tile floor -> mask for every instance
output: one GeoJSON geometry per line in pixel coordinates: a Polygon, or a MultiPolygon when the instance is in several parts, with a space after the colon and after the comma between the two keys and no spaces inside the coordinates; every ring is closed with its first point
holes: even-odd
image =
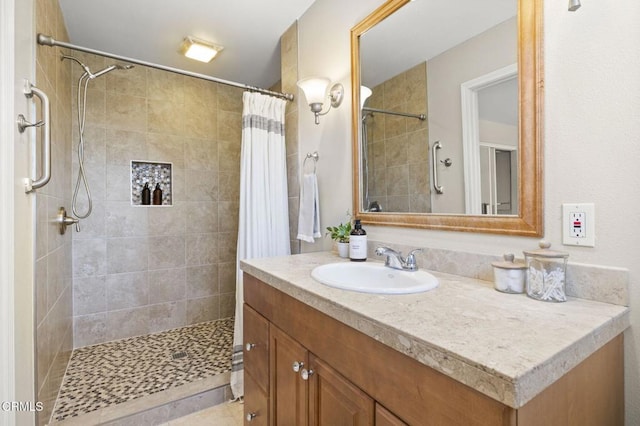
{"type": "Polygon", "coordinates": [[[230,402],[214,406],[168,422],[158,426],[243,426],[243,412],[244,404],[237,402],[230,402]]]}
{"type": "Polygon", "coordinates": [[[233,318],[229,318],[166,331],[161,333],[130,338],[82,348],[73,351],[53,413],[52,420],[59,421],[125,402],[226,372],[231,370],[231,354],[233,334],[233,318]]]}

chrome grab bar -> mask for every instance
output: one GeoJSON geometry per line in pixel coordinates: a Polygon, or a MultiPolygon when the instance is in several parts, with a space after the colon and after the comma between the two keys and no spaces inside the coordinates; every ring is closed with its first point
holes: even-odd
{"type": "Polygon", "coordinates": [[[442,195],[444,191],[443,186],[439,185],[438,181],[437,164],[438,164],[437,157],[437,150],[442,148],[442,145],[440,141],[436,141],[432,147],[432,171],[433,181],[435,192],[442,195]]]}
{"type": "Polygon", "coordinates": [[[18,126],[21,133],[28,127],[38,127],[42,126],[44,131],[42,148],[43,168],[41,177],[35,180],[35,181],[28,177],[25,182],[25,192],[29,193],[37,189],[42,187],[48,183],[51,177],[51,125],[50,102],[48,97],[43,91],[32,85],[29,81],[25,80],[25,86],[23,92],[27,98],[32,98],[34,94],[41,100],[43,109],[43,120],[33,124],[26,121],[23,115],[18,117],[18,126]]]}

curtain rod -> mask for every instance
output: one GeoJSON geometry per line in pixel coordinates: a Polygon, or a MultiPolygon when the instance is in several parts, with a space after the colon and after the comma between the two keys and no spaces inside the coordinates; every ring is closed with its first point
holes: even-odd
{"type": "Polygon", "coordinates": [[[239,83],[185,70],[157,64],[114,54],[55,40],[50,36],[42,34],[37,34],[37,40],[38,44],[53,47],[57,46],[74,50],[98,55],[130,63],[193,77],[226,85],[242,88],[248,90],[283,98],[289,101],[294,101],[294,94],[276,92],[261,88],[239,83]]]}
{"type": "Polygon", "coordinates": [[[414,114],[399,112],[385,110],[374,108],[367,107],[363,107],[362,110],[368,112],[373,112],[386,114],[402,116],[406,117],[415,118],[423,121],[427,119],[425,114],[414,114]]]}

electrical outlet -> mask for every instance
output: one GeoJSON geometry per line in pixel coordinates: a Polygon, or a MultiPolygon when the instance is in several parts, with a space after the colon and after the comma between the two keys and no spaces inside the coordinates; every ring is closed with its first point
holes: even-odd
{"type": "Polygon", "coordinates": [[[595,247],[595,211],[593,203],[589,203],[571,204],[562,204],[563,237],[563,245],[570,245],[590,247],[595,247]]]}

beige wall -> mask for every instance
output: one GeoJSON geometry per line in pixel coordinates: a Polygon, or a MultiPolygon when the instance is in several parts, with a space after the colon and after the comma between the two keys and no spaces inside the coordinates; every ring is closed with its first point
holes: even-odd
{"type": "MultiPolygon", "coordinates": [[[[36,291],[35,298],[37,327],[36,342],[37,400],[44,403],[44,411],[38,414],[38,423],[43,424],[48,420],[60,386],[72,348],[72,290],[71,267],[72,239],[70,231],[61,236],[56,225],[51,223],[61,205],[70,208],[71,164],[71,82],[69,63],[59,61],[60,50],[38,46],[36,52],[36,85],[49,96],[51,103],[52,132],[52,179],[46,186],[36,192],[36,291]]],[[[66,30],[57,0],[36,0],[36,24],[37,32],[48,34],[59,40],[68,41],[66,30]]]]}
{"type": "MultiPolygon", "coordinates": [[[[567,12],[566,3],[544,2],[545,42],[544,46],[545,78],[544,216],[545,236],[555,247],[570,252],[570,262],[596,264],[629,268],[630,274],[632,328],[625,334],[626,424],[640,424],[640,317],[640,271],[637,242],[640,201],[637,192],[640,182],[637,163],[640,158],[640,95],[640,57],[636,54],[640,31],[636,17],[640,15],[640,3],[630,0],[623,0],[614,7],[604,3],[587,2],[575,13],[567,12]],[[596,207],[596,248],[561,246],[561,206],[562,202],[594,202],[596,207]]],[[[351,204],[351,139],[349,63],[349,29],[383,1],[341,2],[337,0],[317,0],[299,21],[301,77],[312,75],[325,75],[346,85],[347,99],[341,107],[322,118],[320,126],[314,126],[311,112],[303,111],[300,118],[300,149],[303,153],[309,147],[318,147],[331,166],[330,172],[321,162],[320,182],[323,223],[337,222],[344,219],[344,209],[351,204]],[[331,31],[327,31],[326,22],[332,22],[331,31]]],[[[480,234],[432,231],[368,226],[367,230],[371,239],[409,245],[457,250],[497,255],[507,252],[519,253],[536,246],[537,239],[480,234]]]]}
{"type": "MultiPolygon", "coordinates": [[[[235,299],[235,262],[239,191],[239,165],[241,134],[242,90],[162,71],[138,66],[128,71],[113,71],[89,83],[86,132],[86,169],[94,201],[93,214],[81,223],[81,232],[73,232],[73,252],[74,346],[78,347],[136,335],[141,335],[233,315],[235,299]],[[132,206],[130,200],[130,160],[171,162],[173,166],[173,205],[169,207],[150,207],[132,206]]],[[[111,60],[87,54],[72,53],[94,70],[99,70],[111,64],[111,60]]],[[[74,86],[82,69],[74,64],[72,68],[74,86]]],[[[78,141],[77,124],[74,124],[74,148],[78,141]]],[[[78,166],[74,157],[74,174],[78,166]]]]}
{"type": "Polygon", "coordinates": [[[429,146],[437,141],[441,142],[440,158],[452,158],[453,167],[438,166],[439,183],[446,188],[443,194],[432,193],[432,212],[437,213],[463,213],[465,209],[464,174],[461,118],[460,84],[517,62],[517,19],[512,18],[445,52],[427,61],[429,118],[429,146]]]}

